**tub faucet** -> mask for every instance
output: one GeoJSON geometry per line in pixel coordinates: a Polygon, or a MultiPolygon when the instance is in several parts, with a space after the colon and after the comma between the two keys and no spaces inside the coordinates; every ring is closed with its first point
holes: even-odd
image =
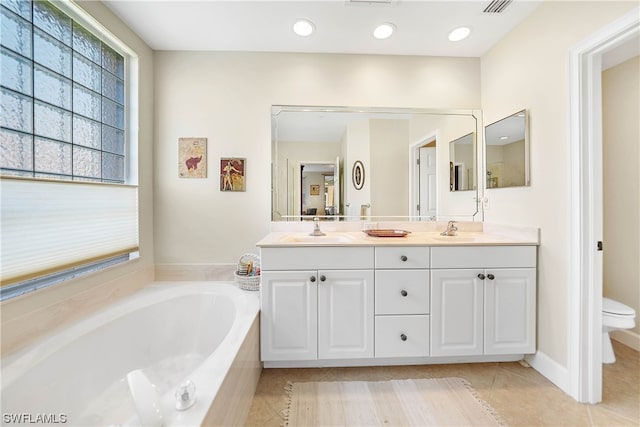
{"type": "Polygon", "coordinates": [[[320,230],[319,224],[320,220],[319,217],[314,217],[313,219],[314,225],[314,229],[312,233],[309,234],[312,236],[324,236],[327,234],[320,230]]]}
{"type": "Polygon", "coordinates": [[[446,230],[441,233],[440,234],[440,235],[445,236],[455,236],[458,229],[455,225],[455,221],[449,221],[446,230]]]}

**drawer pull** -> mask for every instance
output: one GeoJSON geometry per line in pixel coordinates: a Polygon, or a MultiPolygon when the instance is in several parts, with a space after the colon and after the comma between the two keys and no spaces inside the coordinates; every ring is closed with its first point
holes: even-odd
{"type": "Polygon", "coordinates": [[[494,280],[495,278],[496,277],[492,274],[488,274],[487,277],[489,280],[494,280]]]}
{"type": "Polygon", "coordinates": [[[408,292],[405,290],[401,290],[401,294],[404,298],[405,297],[408,295],[408,292]]]}
{"type": "Polygon", "coordinates": [[[401,334],[400,337],[400,338],[402,341],[406,341],[407,340],[407,336],[405,334],[401,334]]]}
{"type": "Polygon", "coordinates": [[[477,275],[478,279],[483,280],[485,280],[485,275],[482,273],[480,273],[477,275]]]}
{"type": "Polygon", "coordinates": [[[311,276],[310,278],[310,282],[312,282],[312,283],[316,281],[316,277],[315,276],[311,276]]]}
{"type": "Polygon", "coordinates": [[[326,276],[322,275],[320,277],[320,281],[322,282],[326,281],[326,276]]]}
{"type": "Polygon", "coordinates": [[[405,255],[403,255],[399,258],[404,262],[406,262],[408,259],[409,258],[405,255]]]}

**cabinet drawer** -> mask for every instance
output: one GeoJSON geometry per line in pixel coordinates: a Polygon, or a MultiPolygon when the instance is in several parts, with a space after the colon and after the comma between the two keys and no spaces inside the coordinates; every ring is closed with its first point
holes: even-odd
{"type": "Polygon", "coordinates": [[[435,269],[446,268],[519,268],[536,267],[536,246],[490,246],[470,247],[435,247],[431,248],[431,268],[435,269]]]}
{"type": "Polygon", "coordinates": [[[375,274],[375,314],[429,314],[430,288],[429,270],[378,270],[375,274]]]}
{"type": "Polygon", "coordinates": [[[375,321],[375,357],[379,358],[384,357],[424,357],[429,355],[429,316],[425,315],[408,315],[404,316],[376,316],[375,321]]]}
{"type": "Polygon", "coordinates": [[[373,247],[281,247],[277,248],[261,248],[261,270],[309,270],[313,269],[317,270],[324,269],[372,269],[374,261],[374,251],[373,247]]]}
{"type": "Polygon", "coordinates": [[[375,247],[375,268],[380,269],[408,269],[429,268],[429,261],[430,247],[375,247]]]}

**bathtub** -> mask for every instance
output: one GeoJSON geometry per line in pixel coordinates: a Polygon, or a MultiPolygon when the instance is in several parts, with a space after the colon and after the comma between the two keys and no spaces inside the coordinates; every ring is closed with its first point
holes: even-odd
{"type": "Polygon", "coordinates": [[[180,426],[242,424],[245,420],[261,368],[258,351],[258,325],[259,301],[258,292],[243,291],[230,284],[211,282],[156,282],[127,298],[60,332],[47,337],[2,359],[2,394],[1,401],[3,424],[61,424],[73,426],[157,425],[180,426]],[[176,411],[176,389],[188,379],[196,388],[186,403],[196,402],[188,410],[176,411]],[[152,417],[162,417],[158,422],[152,417]]]}

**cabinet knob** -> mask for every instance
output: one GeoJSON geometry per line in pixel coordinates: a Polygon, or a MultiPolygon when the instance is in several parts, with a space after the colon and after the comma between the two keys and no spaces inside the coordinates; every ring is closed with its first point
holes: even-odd
{"type": "Polygon", "coordinates": [[[483,280],[485,280],[485,275],[482,273],[480,273],[477,275],[478,279],[483,280]]]}
{"type": "Polygon", "coordinates": [[[322,282],[326,281],[326,276],[322,275],[320,277],[320,281],[322,282]]]}
{"type": "Polygon", "coordinates": [[[403,255],[400,257],[403,262],[406,262],[408,259],[406,255],[403,255]]]}
{"type": "Polygon", "coordinates": [[[400,337],[400,338],[402,341],[406,341],[407,340],[407,336],[405,334],[401,334],[400,337]]]}
{"type": "Polygon", "coordinates": [[[312,276],[311,275],[310,280],[312,283],[316,281],[316,277],[315,276],[312,276]]]}
{"type": "Polygon", "coordinates": [[[494,280],[495,278],[496,277],[492,274],[488,274],[487,277],[489,280],[494,280]]]}
{"type": "Polygon", "coordinates": [[[405,297],[408,295],[408,292],[405,290],[401,290],[401,294],[404,298],[405,297]]]}

